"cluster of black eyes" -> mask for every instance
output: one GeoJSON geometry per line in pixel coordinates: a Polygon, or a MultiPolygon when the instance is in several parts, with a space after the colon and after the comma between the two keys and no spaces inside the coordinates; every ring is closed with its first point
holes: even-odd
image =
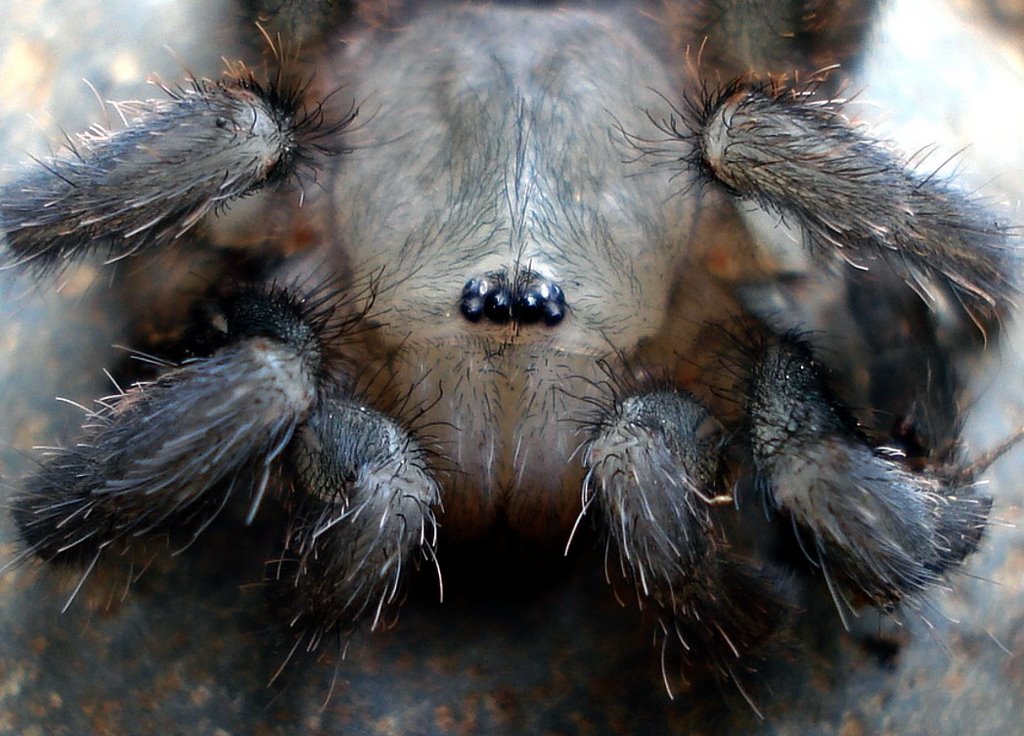
{"type": "Polygon", "coordinates": [[[533,324],[543,321],[546,326],[553,326],[561,322],[565,315],[565,298],[562,289],[548,280],[535,277],[511,284],[502,272],[470,279],[463,288],[461,298],[461,312],[468,321],[477,322],[483,317],[494,323],[503,324],[513,321],[523,324],[533,324]]]}

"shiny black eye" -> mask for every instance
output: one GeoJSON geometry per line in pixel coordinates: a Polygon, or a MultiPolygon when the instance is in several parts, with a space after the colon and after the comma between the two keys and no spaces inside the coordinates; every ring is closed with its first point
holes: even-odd
{"type": "Polygon", "coordinates": [[[487,278],[471,278],[465,285],[462,291],[460,308],[464,317],[471,322],[478,322],[484,312],[484,300],[492,285],[487,278]]]}
{"type": "Polygon", "coordinates": [[[498,323],[505,323],[512,317],[512,302],[510,293],[506,287],[500,287],[488,293],[484,300],[484,313],[490,321],[498,323]]]}
{"type": "Polygon", "coordinates": [[[505,271],[495,271],[484,276],[470,278],[463,287],[460,299],[460,310],[467,321],[478,322],[483,316],[492,323],[503,324],[513,321],[523,325],[535,324],[542,321],[549,326],[557,325],[564,317],[566,310],[564,293],[557,285],[529,271],[512,280],[505,271]]]}
{"type": "Polygon", "coordinates": [[[538,322],[544,317],[545,307],[545,301],[538,291],[528,291],[519,298],[517,314],[519,321],[525,324],[532,324],[538,322]]]}
{"type": "Polygon", "coordinates": [[[565,307],[564,300],[559,302],[551,301],[547,302],[544,306],[544,321],[547,326],[552,326],[556,325],[562,321],[565,315],[565,307]]]}

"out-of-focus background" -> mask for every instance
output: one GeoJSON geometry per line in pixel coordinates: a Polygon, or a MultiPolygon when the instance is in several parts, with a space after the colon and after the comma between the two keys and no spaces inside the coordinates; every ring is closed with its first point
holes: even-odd
{"type": "MultiPolygon", "coordinates": [[[[344,663],[304,663],[283,690],[265,686],[279,662],[257,587],[243,584],[259,578],[258,552],[240,527],[236,537],[216,536],[173,559],[160,561],[124,596],[92,592],[61,613],[67,593],[51,573],[24,565],[0,574],[0,736],[152,734],[666,734],[1009,734],[1024,732],[1024,449],[1003,458],[989,473],[997,517],[981,551],[925,613],[898,629],[875,615],[858,622],[856,634],[844,633],[826,610],[820,627],[808,626],[800,654],[780,658],[755,679],[748,693],[766,717],[761,721],[732,686],[680,689],[670,701],[661,686],[657,650],[631,610],[620,609],[599,577],[575,576],[508,593],[492,583],[482,596],[458,595],[441,605],[417,599],[391,631],[355,640],[344,663]]],[[[146,77],[178,81],[188,72],[216,77],[225,58],[244,55],[240,34],[251,32],[229,3],[164,0],[11,0],[0,4],[0,163],[0,178],[10,176],[10,166],[112,113],[97,100],[151,96],[146,77]]],[[[909,152],[935,144],[934,161],[961,152],[955,164],[964,180],[1024,222],[1024,3],[1017,0],[896,0],[890,3],[862,70],[857,110],[909,152]]],[[[126,307],[100,269],[87,264],[61,278],[60,289],[5,278],[0,286],[0,500],[33,463],[30,447],[73,436],[82,414],[54,397],[87,403],[111,389],[102,372],[117,355],[109,346],[125,341],[126,307]]],[[[981,453],[1024,425],[1024,339],[1019,321],[1008,323],[1004,342],[990,349],[966,431],[970,452],[981,453]]],[[[13,531],[0,502],[0,565],[17,553],[13,531]]]]}

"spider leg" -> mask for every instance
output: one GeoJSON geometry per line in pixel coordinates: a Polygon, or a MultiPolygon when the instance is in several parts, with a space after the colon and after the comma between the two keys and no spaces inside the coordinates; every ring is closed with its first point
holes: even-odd
{"type": "Polygon", "coordinates": [[[139,556],[153,538],[185,529],[198,536],[240,488],[250,488],[249,521],[256,512],[274,469],[288,463],[293,481],[285,496],[293,512],[284,554],[278,562],[280,601],[286,606],[290,625],[301,632],[311,648],[326,634],[343,633],[367,613],[378,625],[384,606],[396,598],[411,551],[433,548],[436,528],[432,509],[439,504],[438,486],[426,470],[425,452],[398,423],[348,397],[331,379],[323,346],[343,324],[333,320],[332,295],[300,298],[286,289],[243,289],[211,309],[209,334],[201,337],[213,354],[176,365],[158,378],[97,402],[75,447],[55,448],[13,501],[13,514],[29,551],[40,558],[91,568],[102,554],[139,556]]]}
{"type": "Polygon", "coordinates": [[[251,472],[255,506],[268,481],[271,465],[315,405],[323,378],[319,337],[326,315],[313,312],[283,290],[243,292],[228,303],[222,316],[223,345],[208,357],[183,362],[152,381],[138,384],[98,403],[83,425],[83,435],[73,447],[54,448],[13,502],[13,515],[31,552],[47,560],[82,564],[108,551],[128,553],[145,544],[146,539],[183,525],[197,535],[221,508],[239,481],[251,472]]]}
{"type": "Polygon", "coordinates": [[[634,584],[640,604],[653,604],[665,630],[678,636],[685,649],[713,659],[725,650],[737,657],[752,652],[785,626],[793,609],[780,578],[733,553],[712,520],[712,505],[732,498],[721,495],[723,484],[720,457],[724,442],[722,428],[701,403],[681,390],[658,390],[621,399],[599,422],[583,457],[586,468],[585,504],[596,504],[618,556],[623,576],[634,584]]]}
{"type": "Polygon", "coordinates": [[[397,600],[403,575],[418,550],[432,560],[437,528],[433,509],[441,504],[438,486],[427,469],[426,454],[417,441],[397,422],[336,390],[323,398],[297,433],[288,455],[294,481],[292,521],[282,559],[276,562],[275,596],[298,640],[312,650],[328,635],[343,640],[357,621],[371,615],[373,629],[383,624],[382,614],[397,600]]]}
{"type": "Polygon", "coordinates": [[[95,126],[57,156],[35,162],[18,178],[0,189],[0,266],[25,268],[40,274],[49,273],[97,249],[106,249],[113,260],[142,250],[169,245],[193,229],[207,214],[221,210],[240,198],[301,173],[302,167],[312,165],[317,155],[328,152],[323,142],[326,135],[337,132],[350,118],[325,127],[322,109],[304,107],[305,85],[280,73],[268,83],[261,82],[241,64],[234,64],[220,82],[192,79],[190,84],[176,88],[163,87],[167,98],[114,104],[125,125],[114,131],[95,126]]]}
{"type": "Polygon", "coordinates": [[[691,105],[690,135],[680,135],[693,149],[682,158],[739,199],[780,215],[801,229],[807,249],[827,265],[839,258],[864,269],[882,261],[894,270],[932,306],[941,305],[948,294],[965,309],[969,317],[984,329],[1010,308],[1017,293],[1016,273],[1021,252],[1011,241],[1008,228],[976,200],[935,176],[916,172],[861,129],[849,123],[836,103],[791,89],[735,83],[691,105]]]}
{"type": "Polygon", "coordinates": [[[971,470],[952,461],[928,463],[916,468],[899,449],[871,446],[848,411],[830,391],[823,368],[815,359],[808,344],[789,335],[762,349],[752,369],[746,408],[757,485],[797,523],[805,551],[826,575],[843,613],[846,607],[867,603],[890,608],[903,600],[913,604],[947,572],[957,568],[979,545],[992,500],[979,492],[971,470]]]}
{"type": "MultiPolygon", "coordinates": [[[[878,429],[889,433],[909,455],[921,456],[956,443],[962,429],[962,407],[969,389],[956,361],[962,351],[974,347],[977,340],[964,340],[962,345],[943,334],[942,325],[912,291],[900,287],[899,276],[887,271],[876,270],[849,279],[846,285],[846,303],[854,321],[856,333],[842,338],[857,346],[859,337],[865,347],[856,361],[858,370],[867,378],[867,389],[856,400],[871,408],[878,429]]],[[[831,351],[836,343],[834,338],[826,349],[831,351]]]]}
{"type": "Polygon", "coordinates": [[[688,0],[684,2],[666,3],[669,22],[684,33],[694,50],[699,49],[702,67],[713,69],[728,79],[752,72],[762,74],[789,74],[796,70],[811,72],[855,59],[874,18],[878,0],[688,0]]]}
{"type": "Polygon", "coordinates": [[[249,17],[256,19],[268,37],[274,37],[305,51],[310,46],[324,41],[331,31],[356,18],[364,18],[380,20],[388,17],[388,3],[362,0],[245,0],[241,4],[248,12],[249,17]]]}

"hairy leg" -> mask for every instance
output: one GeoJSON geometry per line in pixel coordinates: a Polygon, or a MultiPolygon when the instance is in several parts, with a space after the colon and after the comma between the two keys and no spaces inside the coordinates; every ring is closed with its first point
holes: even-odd
{"type": "Polygon", "coordinates": [[[432,560],[437,531],[434,510],[440,506],[440,489],[428,470],[426,451],[408,431],[388,417],[337,391],[322,398],[309,420],[300,429],[288,455],[294,479],[291,500],[293,514],[284,553],[271,567],[276,581],[275,596],[299,642],[312,649],[325,637],[345,638],[355,623],[369,614],[374,629],[383,623],[382,613],[397,600],[404,571],[420,561],[419,551],[432,560]]]}
{"type": "Polygon", "coordinates": [[[890,607],[904,601],[913,604],[947,572],[955,569],[978,547],[992,501],[977,489],[973,469],[957,460],[955,448],[948,450],[949,457],[909,458],[903,450],[885,445],[873,446],[830,388],[824,367],[815,359],[807,342],[789,336],[763,346],[751,369],[746,408],[756,483],[772,502],[791,517],[806,554],[825,575],[841,612],[866,604],[890,607]]]}
{"type": "Polygon", "coordinates": [[[32,553],[52,561],[91,562],[106,550],[127,551],[142,538],[162,533],[185,518],[197,534],[222,507],[238,484],[252,484],[254,509],[268,482],[271,464],[314,407],[321,387],[323,364],[319,334],[328,315],[305,309],[300,301],[283,291],[250,291],[227,302],[217,319],[221,345],[208,356],[172,366],[155,381],[137,384],[116,395],[100,400],[83,425],[83,435],[73,447],[54,448],[14,502],[14,516],[32,553]]]}
{"type": "Polygon", "coordinates": [[[861,268],[880,266],[894,270],[929,304],[937,307],[949,302],[962,307],[967,316],[983,329],[1008,311],[1017,293],[1016,274],[1021,252],[995,214],[936,175],[915,171],[882,144],[848,121],[837,104],[796,90],[736,83],[706,95],[687,110],[687,132],[680,134],[681,160],[742,201],[777,214],[800,229],[809,252],[828,267],[841,259],[861,268]]]}
{"type": "Polygon", "coordinates": [[[287,289],[243,289],[212,309],[201,341],[212,353],[171,367],[159,377],[104,400],[89,415],[75,446],[54,449],[12,503],[14,516],[30,553],[50,561],[92,568],[104,555],[140,556],[154,540],[181,531],[198,536],[236,494],[248,492],[250,521],[281,466],[288,465],[290,485],[281,490],[292,515],[282,558],[274,562],[281,580],[274,589],[290,624],[311,647],[327,634],[344,635],[366,614],[377,624],[383,607],[394,600],[413,552],[432,549],[435,539],[434,507],[439,505],[439,488],[426,469],[426,455],[414,438],[391,419],[366,407],[338,387],[325,345],[346,325],[333,318],[334,294],[298,296],[287,289]]]}
{"type": "Polygon", "coordinates": [[[691,0],[684,2],[665,2],[669,22],[678,30],[695,55],[699,49],[702,71],[719,74],[722,80],[753,73],[759,75],[778,75],[809,74],[832,65],[848,63],[856,58],[876,12],[877,0],[691,0]]]}
{"type": "Polygon", "coordinates": [[[320,106],[305,107],[305,83],[282,73],[264,84],[242,65],[235,64],[220,82],[194,79],[180,88],[163,87],[167,98],[115,104],[125,126],[111,131],[97,126],[68,144],[67,150],[27,168],[21,176],[0,189],[0,264],[43,273],[54,271],[95,250],[106,250],[112,259],[181,241],[203,218],[256,191],[302,175],[322,155],[330,155],[326,142],[350,121],[350,117],[326,124],[320,106]]]}
{"type": "Polygon", "coordinates": [[[710,658],[731,672],[731,661],[756,650],[786,625],[793,610],[784,581],[769,568],[756,565],[735,553],[713,521],[712,506],[720,502],[733,503],[720,466],[725,439],[722,427],[696,399],[681,390],[665,389],[629,396],[618,401],[599,418],[583,459],[588,471],[585,489],[585,505],[595,505],[610,539],[611,551],[617,554],[622,575],[635,586],[640,606],[652,605],[665,631],[677,637],[694,658],[710,658]]]}

